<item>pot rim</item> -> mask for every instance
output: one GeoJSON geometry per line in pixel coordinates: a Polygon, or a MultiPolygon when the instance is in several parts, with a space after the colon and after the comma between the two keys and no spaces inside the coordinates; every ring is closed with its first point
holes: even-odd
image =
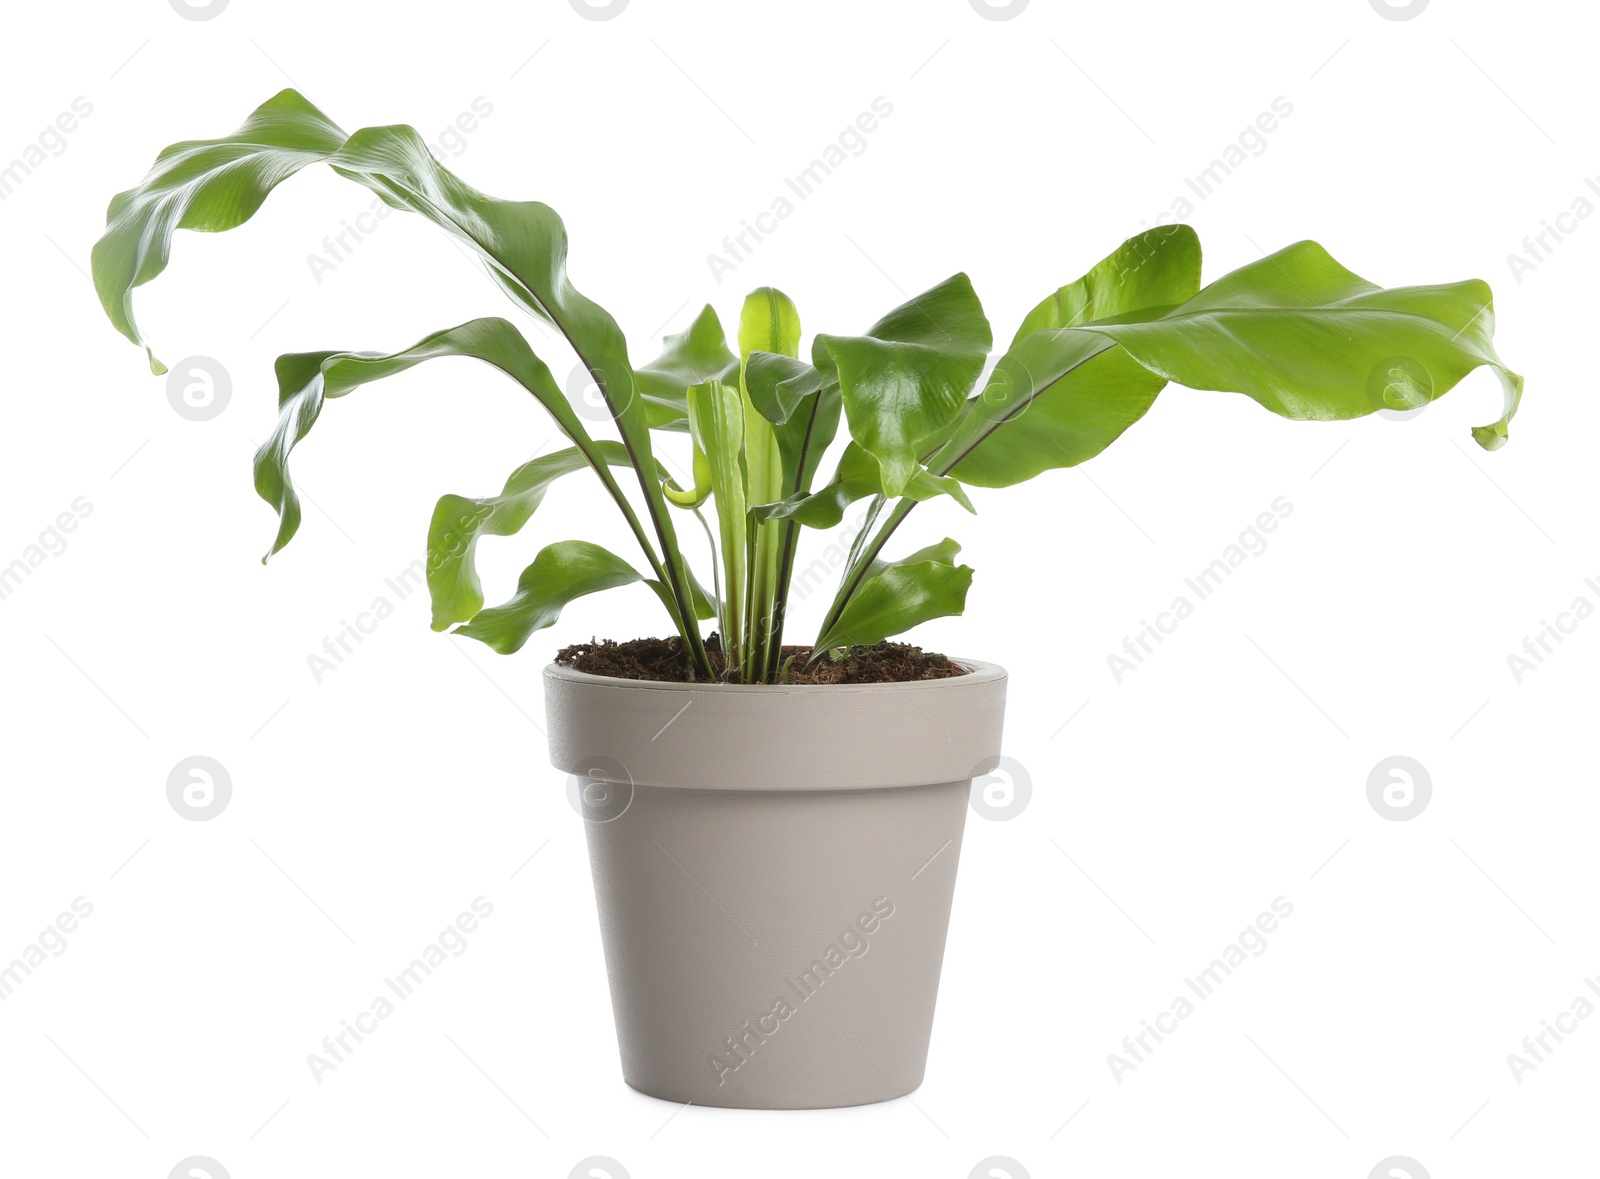
{"type": "Polygon", "coordinates": [[[974,778],[993,769],[999,754],[1008,673],[1001,667],[975,660],[960,660],[968,673],[941,679],[877,684],[791,685],[706,684],[634,680],[589,674],[556,664],[545,667],[543,681],[551,763],[560,770],[612,780],[618,769],[632,783],[658,787],[746,792],[856,790],[939,784],[974,778]]]}
{"type": "Polygon", "coordinates": [[[990,683],[1009,678],[1006,669],[1000,665],[959,656],[946,655],[950,661],[967,669],[965,674],[926,680],[833,684],[743,684],[645,680],[606,676],[587,673],[552,661],[544,666],[543,675],[547,678],[624,690],[707,692],[721,694],[778,695],[809,694],[821,692],[862,695],[892,692],[925,691],[990,683]]]}

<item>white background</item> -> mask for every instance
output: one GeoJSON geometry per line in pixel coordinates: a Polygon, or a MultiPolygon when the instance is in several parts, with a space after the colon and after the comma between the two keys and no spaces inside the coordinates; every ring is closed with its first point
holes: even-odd
{"type": "MultiPolygon", "coordinates": [[[[1594,172],[1592,33],[1579,6],[1436,0],[1412,20],[1385,19],[1368,2],[1031,5],[1011,20],[982,19],[967,1],[786,5],[636,0],[612,21],[584,19],[562,0],[438,5],[235,0],[215,20],[187,20],[160,0],[10,10],[0,156],[19,153],[81,95],[94,110],[0,205],[8,359],[0,564],[10,563],[80,496],[93,510],[0,606],[8,762],[0,837],[0,960],[11,960],[80,895],[94,911],[0,1007],[0,1174],[163,1176],[186,1155],[213,1157],[234,1177],[497,1174],[560,1177],[591,1154],[651,1177],[964,1176],[986,1155],[1014,1158],[1031,1174],[1362,1177],[1401,1154],[1435,1177],[1574,1174],[1591,1165],[1600,1019],[1585,1023],[1519,1084],[1506,1061],[1600,971],[1594,916],[1593,620],[1518,684],[1505,658],[1600,576],[1592,519],[1591,285],[1600,219],[1585,222],[1519,282],[1506,258],[1581,195],[1594,172]],[[433,140],[480,96],[493,106],[447,163],[488,193],[546,200],[567,218],[575,281],[622,322],[641,361],[708,300],[731,322],[747,288],[781,285],[812,330],[857,331],[906,296],[965,268],[1004,340],[1026,308],[1188,194],[1211,278],[1304,236],[1385,286],[1484,277],[1496,287],[1501,354],[1529,383],[1508,447],[1485,455],[1467,430],[1498,415],[1498,387],[1482,372],[1412,420],[1287,424],[1238,396],[1173,389],[1103,458],[1020,487],[919,510],[900,540],[906,550],[949,533],[978,571],[967,615],[917,632],[925,645],[1000,661],[1012,671],[1006,748],[1033,779],[1032,805],[1009,823],[970,819],[927,1081],[908,1101],[816,1114],[678,1110],[621,1084],[581,829],[544,754],[539,667],[558,644],[661,632],[658,604],[640,587],[582,601],[513,659],[429,630],[425,593],[398,601],[384,581],[414,562],[439,493],[487,494],[552,436],[532,401],[467,363],[435,365],[332,404],[295,461],[310,502],[300,537],[263,569],[273,518],[251,491],[250,454],[274,421],[273,356],[317,348],[393,349],[477,314],[515,314],[458,250],[421,220],[394,217],[318,282],[307,259],[372,197],[318,168],[289,182],[242,231],[177,240],[172,270],[138,296],[142,322],[162,357],[213,356],[232,374],[232,402],[210,422],[187,421],[103,317],[84,272],[110,194],[134,184],[166,143],[224,133],[291,81],[346,128],[407,121],[433,140]],[[478,895],[495,905],[468,948],[319,1085],[305,1059],[478,895]],[[1120,685],[1105,659],[1281,495],[1294,507],[1269,542],[1120,685]],[[1278,896],[1295,912],[1196,1015],[1119,1083],[1106,1060],[1278,896]],[[879,95],[894,112],[791,218],[720,284],[706,260],[879,95]],[[196,753],[226,766],[234,795],[215,820],[187,822],[166,801],[168,771],[196,753]],[[1392,754],[1417,758],[1432,776],[1432,804],[1408,823],[1375,814],[1366,777],[1392,754]],[[1184,186],[1281,95],[1294,111],[1207,200],[1184,186]],[[380,595],[397,607],[349,660],[317,683],[306,657],[380,595]]],[[[579,536],[625,548],[611,508],[580,478],[557,488],[523,536],[483,546],[491,602],[542,542],[579,536]]],[[[800,606],[800,638],[820,615],[820,595],[800,606]]]]}

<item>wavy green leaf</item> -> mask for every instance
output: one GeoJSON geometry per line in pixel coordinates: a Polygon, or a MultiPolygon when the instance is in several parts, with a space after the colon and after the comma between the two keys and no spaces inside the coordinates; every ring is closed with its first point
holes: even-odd
{"type": "Polygon", "coordinates": [[[1197,233],[1187,224],[1163,225],[1131,237],[1077,280],[1065,285],[1036,305],[1025,317],[1012,342],[1012,347],[1034,331],[1075,326],[1087,321],[1121,316],[1141,309],[1172,306],[1184,302],[1200,289],[1202,253],[1197,233]]]}
{"type": "Polygon", "coordinates": [[[289,456],[318,418],[326,399],[344,396],[363,385],[403,372],[425,361],[448,357],[466,357],[486,362],[517,381],[545,407],[565,435],[586,458],[643,543],[642,527],[612,476],[597,442],[589,435],[549,371],[513,325],[502,319],[485,317],[430,335],[411,347],[389,354],[369,352],[323,352],[282,355],[275,362],[279,388],[279,419],[273,434],[255,456],[255,484],[258,494],[277,510],[281,523],[267,558],[281,550],[298,529],[302,511],[289,474],[289,456]]]}
{"type": "Polygon", "coordinates": [[[968,566],[953,564],[961,546],[948,539],[894,562],[873,561],[858,592],[854,594],[838,620],[818,638],[812,659],[836,647],[871,645],[937,617],[956,615],[963,611],[974,571],[968,566]]]}
{"type": "MultiPolygon", "coordinates": [[[[812,493],[801,493],[777,502],[753,507],[750,514],[759,521],[790,519],[807,527],[823,529],[837,527],[849,505],[863,498],[883,494],[878,462],[852,441],[846,446],[833,479],[825,486],[812,493]]],[[[902,493],[909,500],[922,502],[939,495],[948,495],[970,513],[976,511],[960,482],[955,478],[935,475],[919,466],[902,493]]]]}
{"type": "Polygon", "coordinates": [[[635,372],[639,390],[646,402],[646,414],[651,428],[687,430],[686,392],[689,386],[710,380],[733,381],[738,373],[738,358],[729,350],[723,328],[713,308],[707,304],[686,331],[665,337],[661,355],[635,372]]]}
{"type": "Polygon", "coordinates": [[[1146,412],[1167,381],[1146,369],[1107,339],[1075,329],[1045,329],[1026,336],[1001,359],[975,406],[929,463],[930,468],[975,486],[998,488],[1022,482],[1050,469],[1072,466],[1098,455],[1146,412]]]}
{"type": "Polygon", "coordinates": [[[1347,271],[1316,244],[1306,241],[1232,272],[1175,308],[1117,312],[1125,321],[1086,322],[1078,329],[1042,329],[1024,336],[1001,360],[985,391],[929,465],[975,486],[1005,487],[1053,467],[1074,465],[1098,454],[1144,413],[1168,380],[1192,388],[1242,392],[1285,418],[1325,420],[1358,417],[1390,406],[1396,379],[1413,406],[1441,396],[1477,366],[1492,365],[1507,390],[1503,418],[1472,433],[1487,450],[1500,446],[1520,395],[1522,379],[1504,368],[1492,348],[1493,313],[1487,286],[1479,282],[1383,290],[1347,271]]]}
{"type": "MultiPolygon", "coordinates": [[[[438,501],[429,527],[427,573],[433,609],[433,629],[438,630],[473,619],[485,603],[475,564],[476,543],[482,535],[511,536],[522,529],[542,501],[552,483],[567,475],[590,467],[588,456],[575,447],[535,458],[512,472],[499,496],[475,498],[447,494],[438,501]]],[[[631,466],[626,450],[618,443],[602,439],[593,445],[600,459],[613,466],[631,466]]],[[[691,568],[688,572],[698,619],[716,617],[715,601],[695,579],[691,568]]],[[[671,614],[675,606],[660,582],[649,582],[671,614]]]]}
{"type": "MultiPolygon", "coordinates": [[[[509,536],[519,532],[540,505],[551,485],[568,474],[591,468],[590,456],[576,446],[530,460],[510,474],[498,496],[472,498],[448,494],[438,500],[428,528],[427,580],[432,602],[432,628],[437,631],[471,619],[483,608],[484,601],[474,556],[480,536],[509,536]]],[[[593,453],[610,466],[631,466],[626,450],[618,443],[601,439],[593,443],[593,453]]]]}
{"type": "Polygon", "coordinates": [[[789,422],[795,410],[807,396],[814,394],[821,388],[822,378],[815,367],[791,356],[755,350],[747,357],[745,365],[745,391],[761,414],[774,425],[783,425],[789,422]]]}
{"type": "Polygon", "coordinates": [[[325,400],[344,396],[358,387],[405,371],[425,361],[447,357],[469,357],[489,363],[517,381],[554,416],[561,431],[604,472],[595,441],[588,434],[548,370],[510,323],[499,319],[479,319],[430,335],[411,347],[392,353],[329,351],[280,355],[275,365],[279,388],[279,419],[273,435],[255,454],[255,481],[258,494],[277,510],[281,524],[267,557],[279,552],[296,533],[302,515],[289,473],[289,456],[319,417],[325,400]]]}
{"type": "MultiPolygon", "coordinates": [[[[558,215],[543,203],[502,201],[478,192],[438,163],[413,127],[369,127],[348,136],[294,90],[285,90],[257,109],[237,132],[221,139],[178,143],[161,153],[144,182],[112,199],[106,231],[91,255],[96,288],[113,323],[136,343],[144,343],[131,311],[131,292],[166,269],[172,234],[181,227],[215,232],[247,221],[275,186],[313,161],[327,162],[338,174],[366,186],[391,207],[419,213],[468,246],[483,260],[493,281],[529,312],[557,329],[575,351],[605,397],[634,466],[661,553],[640,536],[641,547],[678,602],[689,602],[690,593],[675,531],[654,467],[645,397],[638,386],[621,329],[605,310],[576,290],[568,278],[566,229],[558,215]]],[[[679,623],[698,671],[709,676],[710,664],[693,623],[679,623]]]]}
{"type": "Polygon", "coordinates": [[[1316,242],[1302,241],[1228,274],[1176,309],[1143,321],[1086,326],[1123,346],[1141,365],[1165,378],[1191,388],[1242,393],[1283,417],[1302,420],[1338,420],[1359,417],[1390,406],[1396,370],[1408,374],[1405,397],[1414,405],[1441,397],[1474,369],[1488,365],[1499,375],[1504,391],[1503,415],[1494,423],[1473,429],[1473,437],[1487,450],[1503,445],[1520,399],[1522,378],[1506,369],[1492,347],[1494,318],[1490,288],[1478,279],[1440,285],[1383,289],[1345,269],[1316,242]]]}
{"type": "Polygon", "coordinates": [[[1078,279],[1060,288],[1029,312],[1010,347],[955,427],[939,443],[942,448],[929,465],[972,485],[995,488],[1014,485],[1049,469],[1075,465],[1095,456],[1145,413],[1166,382],[1116,348],[1102,349],[1095,340],[1059,331],[1092,320],[1181,305],[1199,291],[1201,255],[1198,237],[1188,225],[1161,226],[1132,237],[1078,279]]]}
{"type": "MultiPolygon", "coordinates": [[[[1230,273],[1174,308],[1150,307],[1071,327],[1036,330],[1023,336],[999,364],[1005,395],[967,413],[928,462],[930,470],[976,485],[1005,486],[1054,466],[1069,466],[1098,454],[1146,411],[1165,380],[1194,388],[1241,392],[1283,417],[1305,421],[1356,418],[1392,406],[1398,388],[1402,404],[1423,404],[1444,394],[1476,367],[1492,366],[1503,384],[1504,404],[1501,419],[1472,431],[1485,450],[1502,445],[1522,392],[1522,378],[1503,367],[1492,347],[1493,313],[1489,287],[1478,281],[1384,290],[1344,269],[1314,242],[1301,242],[1230,273]]],[[[916,505],[903,499],[849,563],[821,630],[832,628],[864,585],[870,562],[916,505]]]]}
{"type": "MultiPolygon", "coordinates": [[[[148,177],[138,187],[115,196],[108,207],[106,232],[93,248],[91,260],[96,290],[113,325],[134,343],[144,345],[131,305],[132,290],[158,276],[169,262],[171,237],[178,228],[214,233],[238,227],[254,214],[272,188],[310,163],[327,160],[346,142],[346,134],[294,90],[285,90],[259,107],[233,135],[216,140],[183,141],[161,151],[148,177]]],[[[146,346],[153,370],[159,373],[166,369],[146,346]]]]}
{"type": "Polygon", "coordinates": [[[814,365],[841,387],[844,413],[853,439],[879,462],[886,495],[900,496],[915,471],[919,443],[938,431],[958,415],[981,370],[993,339],[980,303],[966,275],[960,273],[893,310],[859,337],[819,335],[813,344],[814,365]]]}
{"type": "Polygon", "coordinates": [[[512,654],[521,648],[533,633],[555,623],[566,605],[579,597],[645,580],[631,565],[599,545],[574,540],[553,543],[542,549],[520,575],[516,594],[503,604],[480,611],[471,621],[452,632],[479,640],[501,654],[512,654]]]}

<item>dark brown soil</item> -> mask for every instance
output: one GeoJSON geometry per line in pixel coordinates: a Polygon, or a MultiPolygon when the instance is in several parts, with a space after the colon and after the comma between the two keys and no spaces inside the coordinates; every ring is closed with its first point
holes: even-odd
{"type": "MultiPolygon", "coordinates": [[[[841,660],[827,655],[808,668],[811,647],[784,646],[788,672],[783,682],[794,684],[857,684],[903,682],[947,678],[966,674],[967,670],[944,656],[904,644],[884,642],[871,647],[851,647],[841,660]]],[[[649,638],[620,642],[604,639],[560,649],[555,661],[587,673],[616,678],[672,682],[693,682],[683,641],[677,635],[664,639],[649,638]]],[[[713,634],[706,644],[714,667],[721,673],[726,670],[718,636],[713,634]]]]}

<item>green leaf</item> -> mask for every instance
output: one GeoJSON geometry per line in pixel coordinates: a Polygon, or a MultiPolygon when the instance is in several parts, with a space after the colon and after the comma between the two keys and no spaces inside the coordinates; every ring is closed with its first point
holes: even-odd
{"type": "MultiPolygon", "coordinates": [[[[1166,380],[1196,388],[1243,392],[1285,418],[1326,420],[1358,417],[1386,407],[1398,387],[1404,404],[1423,404],[1446,393],[1467,373],[1486,364],[1496,369],[1505,391],[1502,418],[1472,433],[1487,450],[1502,445],[1522,391],[1522,378],[1503,367],[1492,347],[1493,315],[1489,289],[1481,281],[1383,290],[1343,268],[1315,243],[1301,242],[1225,276],[1175,308],[1151,307],[1059,329],[1044,328],[1023,335],[997,366],[998,375],[927,460],[930,470],[977,485],[1006,486],[1053,466],[1073,465],[1098,453],[1143,414],[1166,380]]],[[[866,567],[915,506],[902,499],[848,567],[821,629],[832,630],[864,583],[866,567]]]]}
{"type": "MultiPolygon", "coordinates": [[[[810,491],[824,454],[837,432],[843,400],[837,380],[826,381],[818,369],[797,359],[802,325],[792,304],[780,293],[762,289],[746,302],[746,325],[741,330],[746,417],[747,454],[757,454],[749,487],[750,502],[761,504],[779,501],[780,497],[801,501],[810,491]],[[752,438],[765,440],[766,446],[749,447],[752,438]]],[[[799,522],[751,512],[755,538],[752,618],[755,622],[751,673],[769,682],[779,678],[789,593],[798,546],[799,522]]]]}
{"type": "MultiPolygon", "coordinates": [[[[443,630],[456,623],[469,621],[481,611],[484,601],[475,563],[476,540],[483,535],[510,536],[521,530],[556,480],[590,466],[586,453],[575,447],[532,459],[512,473],[499,496],[480,498],[445,495],[438,501],[429,527],[427,573],[433,609],[433,630],[443,630]]],[[[626,450],[618,443],[602,439],[592,444],[599,459],[613,466],[631,465],[626,450]]],[[[687,570],[698,619],[716,617],[716,604],[694,578],[692,570],[687,570]]],[[[658,580],[648,582],[672,615],[675,607],[665,587],[658,580]]]]}
{"type": "Polygon", "coordinates": [[[503,655],[519,650],[533,633],[555,623],[566,605],[577,598],[645,579],[631,565],[602,547],[583,541],[562,541],[544,547],[520,575],[516,593],[508,602],[483,610],[453,633],[477,639],[503,655]]]}
{"type": "Polygon", "coordinates": [[[1011,486],[1053,468],[1073,466],[1099,454],[1146,412],[1167,381],[1144,368],[1106,338],[1075,329],[1045,329],[1024,337],[998,363],[985,388],[943,447],[929,461],[930,468],[971,485],[994,488],[1011,486]]]}
{"type": "MultiPolygon", "coordinates": [[[[106,233],[93,249],[92,264],[97,291],[114,324],[137,343],[144,343],[131,312],[131,290],[157,276],[167,265],[172,234],[179,228],[222,230],[244,223],[277,184],[318,159],[377,194],[388,206],[419,213],[465,244],[483,260],[492,279],[530,314],[555,327],[573,348],[603,394],[630,455],[661,550],[660,555],[640,536],[647,557],[680,603],[688,603],[690,593],[672,520],[654,467],[645,398],[638,387],[621,330],[608,312],[576,290],[568,278],[567,235],[559,215],[539,202],[502,201],[478,192],[436,161],[419,133],[407,126],[369,127],[348,136],[299,94],[288,89],[261,106],[235,135],[174,145],[162,153],[143,182],[112,200],[106,233]]],[[[693,621],[680,625],[699,673],[709,676],[710,667],[693,621]]]]}
{"type": "Polygon", "coordinates": [[[91,255],[96,286],[114,323],[138,344],[143,342],[128,308],[132,289],[156,277],[167,265],[172,234],[180,227],[218,232],[246,222],[276,185],[318,159],[373,191],[392,207],[417,212],[469,246],[485,263],[496,282],[527,310],[560,330],[596,378],[621,423],[642,425],[644,412],[620,328],[606,311],[577,291],[567,278],[566,230],[554,210],[537,202],[501,201],[476,191],[436,161],[421,136],[410,126],[370,127],[348,136],[294,90],[285,90],[258,108],[235,134],[220,139],[179,143],[163,151],[143,182],[112,200],[106,232],[91,255]]]}
{"type": "Polygon", "coordinates": [[[758,351],[750,353],[745,362],[745,391],[758,411],[773,425],[786,425],[804,398],[815,393],[822,387],[822,377],[814,366],[787,355],[758,351]]]}
{"type": "Polygon", "coordinates": [[[1012,342],[1012,347],[1034,331],[1074,326],[1087,321],[1120,316],[1140,309],[1172,306],[1183,302],[1200,290],[1201,250],[1197,233],[1185,223],[1159,226],[1130,238],[1076,281],[1063,286],[1035,306],[1024,319],[1012,342]]]}
{"type": "MultiPolygon", "coordinates": [[[[91,251],[94,283],[107,315],[117,329],[135,343],[144,344],[132,311],[131,291],[159,275],[168,263],[172,233],[181,228],[213,233],[234,228],[252,217],[273,187],[308,164],[327,159],[344,144],[347,135],[295,91],[286,89],[259,107],[233,135],[221,139],[180,142],[164,149],[142,185],[114,197],[107,212],[107,230],[91,251]]],[[[166,370],[146,347],[154,372],[166,370]]]]}
{"type": "MultiPolygon", "coordinates": [[[[823,375],[813,366],[791,357],[773,353],[755,352],[748,357],[745,367],[746,394],[759,414],[772,425],[782,463],[783,478],[780,490],[789,490],[791,499],[801,498],[809,491],[824,453],[836,435],[841,411],[841,394],[837,381],[825,385],[823,375]]],[[[762,522],[775,517],[765,514],[756,518],[762,522]]]]}
{"type": "Polygon", "coordinates": [[[853,595],[836,623],[817,640],[812,659],[840,646],[869,646],[934,618],[961,614],[974,571],[969,566],[953,564],[960,546],[948,539],[893,563],[874,561],[858,591],[853,595]]]}
{"type": "Polygon", "coordinates": [[[885,495],[900,496],[915,471],[919,443],[955,419],[981,371],[992,342],[989,326],[967,276],[960,273],[897,308],[858,337],[817,336],[813,349],[815,366],[839,383],[851,437],[880,463],[885,495]]]}
{"type": "Polygon", "coordinates": [[[1198,236],[1186,225],[1161,226],[1132,237],[1078,279],[1044,299],[1027,315],[1011,346],[948,436],[937,440],[943,449],[929,464],[971,485],[995,488],[1014,485],[1049,469],[1075,465],[1099,454],[1145,413],[1166,382],[1117,349],[1103,349],[1092,339],[1058,330],[1085,322],[1181,304],[1199,291],[1201,254],[1198,236]]]}
{"type": "Polygon", "coordinates": [[[801,323],[797,309],[787,295],[773,287],[762,287],[747,296],[741,312],[739,332],[740,358],[747,358],[758,351],[788,357],[797,357],[801,331],[801,323]]]}
{"type": "Polygon", "coordinates": [[[1494,366],[1507,392],[1503,418],[1472,433],[1487,450],[1503,443],[1523,382],[1501,365],[1492,347],[1493,315],[1488,287],[1477,282],[1383,290],[1345,270],[1317,244],[1305,241],[1231,273],[1176,307],[1119,312],[1126,322],[1093,321],[1076,328],[1042,329],[1023,336],[999,362],[991,379],[928,466],[973,486],[1009,486],[1053,467],[1073,466],[1097,455],[1143,415],[1168,380],[1193,388],[1242,392],[1286,418],[1327,420],[1359,417],[1384,407],[1396,372],[1412,405],[1440,397],[1475,367],[1494,366]]]}
{"type": "MultiPolygon", "coordinates": [[[[692,447],[692,485],[686,488],[675,487],[666,483],[667,476],[663,474],[664,481],[663,490],[668,502],[678,507],[688,510],[699,509],[712,494],[711,467],[706,455],[697,447],[692,447]]],[[[684,422],[687,427],[687,415],[684,422]]]]}
{"type": "MultiPolygon", "coordinates": [[[[715,596],[700,583],[691,568],[685,568],[697,619],[704,620],[719,617],[720,605],[715,596]]],[[[648,579],[644,582],[658,597],[671,614],[674,607],[670,592],[664,584],[654,579],[648,579]]]]}
{"type": "MultiPolygon", "coordinates": [[[[473,618],[485,603],[475,564],[475,547],[480,536],[509,536],[519,532],[543,500],[550,486],[561,477],[590,467],[589,455],[575,446],[530,460],[509,476],[499,496],[476,498],[448,494],[438,499],[428,531],[427,579],[432,601],[432,629],[439,631],[473,618]]],[[[611,466],[631,466],[626,450],[618,443],[601,439],[593,443],[592,453],[611,466]]]]}
{"type": "MultiPolygon", "coordinates": [[[[277,510],[281,524],[267,557],[281,550],[297,531],[302,512],[288,472],[289,456],[317,420],[326,399],[344,396],[360,386],[400,373],[428,360],[449,357],[469,357],[492,365],[519,383],[543,405],[566,436],[586,458],[642,539],[641,526],[609,471],[597,442],[591,438],[550,372],[513,325],[502,319],[485,317],[431,335],[409,348],[390,354],[367,352],[323,352],[281,355],[276,362],[280,412],[276,429],[255,457],[255,485],[259,495],[277,510]]],[[[448,404],[440,409],[440,421],[448,417],[448,404]]]]}
{"type": "MultiPolygon", "coordinates": [[[[745,503],[764,503],[783,497],[788,481],[793,479],[794,448],[781,445],[777,431],[787,428],[770,420],[749,394],[748,365],[753,352],[797,358],[802,327],[799,315],[792,301],[776,288],[764,287],[750,293],[742,306],[739,330],[745,471],[745,503]]],[[[740,673],[744,682],[758,682],[777,661],[781,615],[779,607],[786,527],[750,521],[747,610],[740,673]]],[[[786,406],[785,419],[798,403],[798,399],[786,406]]]]}
{"type": "Polygon", "coordinates": [[[745,480],[741,454],[743,437],[743,402],[738,390],[716,381],[690,386],[687,396],[688,413],[693,443],[709,462],[712,493],[716,504],[719,529],[720,554],[723,566],[723,614],[720,621],[724,650],[731,666],[738,666],[740,640],[744,618],[747,539],[745,480]]]}
{"type": "Polygon", "coordinates": [[[1506,369],[1494,351],[1492,295],[1486,283],[1476,280],[1441,285],[1382,289],[1342,267],[1316,242],[1302,241],[1228,274],[1176,309],[1144,321],[1086,326],[1120,344],[1143,366],[1169,380],[1192,388],[1243,393],[1284,418],[1334,421],[1360,417],[1386,407],[1385,395],[1397,370],[1408,373],[1408,398],[1419,405],[1443,395],[1474,369],[1487,365],[1495,370],[1504,388],[1503,414],[1495,423],[1473,429],[1473,437],[1487,450],[1503,445],[1522,390],[1522,378],[1506,369]]]}
{"type": "MultiPolygon", "coordinates": [[[[850,504],[867,497],[882,494],[878,462],[852,441],[844,451],[833,479],[824,487],[810,494],[796,494],[778,502],[752,507],[752,517],[761,522],[784,519],[791,519],[808,527],[823,529],[837,527],[850,504]]],[[[941,495],[948,495],[969,512],[976,512],[960,482],[955,478],[935,475],[919,466],[902,493],[906,498],[919,502],[941,495]]]]}
{"type": "Polygon", "coordinates": [[[732,381],[738,373],[738,358],[729,350],[723,328],[713,308],[707,304],[686,331],[665,337],[662,354],[635,372],[638,388],[646,403],[646,414],[652,428],[687,430],[686,390],[689,386],[711,380],[732,381]]]}

